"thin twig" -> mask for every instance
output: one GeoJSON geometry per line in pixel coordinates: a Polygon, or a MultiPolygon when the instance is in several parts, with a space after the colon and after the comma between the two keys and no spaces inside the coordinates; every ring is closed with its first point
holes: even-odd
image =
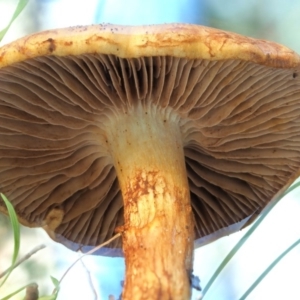
{"type": "Polygon", "coordinates": [[[34,284],[30,284],[26,289],[26,294],[24,299],[22,300],[38,300],[39,295],[38,286],[36,283],[32,283],[34,284]]]}
{"type": "Polygon", "coordinates": [[[84,254],[73,262],[63,275],[60,280],[60,284],[66,275],[75,264],[85,256],[91,254],[95,252],[101,248],[108,244],[117,238],[121,236],[121,233],[118,233],[115,235],[110,239],[100,245],[96,247],[84,254]]]}
{"type": "Polygon", "coordinates": [[[47,246],[43,244],[41,244],[33,249],[16,263],[12,266],[11,266],[7,269],[1,273],[0,274],[0,278],[4,277],[6,274],[17,267],[26,260],[28,259],[34,254],[40,250],[45,248],[47,246]]]}
{"type": "Polygon", "coordinates": [[[81,260],[82,265],[86,272],[88,276],[88,281],[92,291],[93,291],[94,295],[94,299],[97,300],[98,300],[98,296],[95,288],[93,282],[91,275],[91,273],[87,267],[82,259],[81,260]]]}

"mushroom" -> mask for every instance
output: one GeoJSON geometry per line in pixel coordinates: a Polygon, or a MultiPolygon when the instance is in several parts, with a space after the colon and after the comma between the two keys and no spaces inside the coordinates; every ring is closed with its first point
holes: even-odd
{"type": "MultiPolygon", "coordinates": [[[[291,50],[275,43],[249,38],[223,31],[195,25],[168,24],[157,26],[125,27],[112,25],[100,25],[53,30],[35,34],[0,48],[0,191],[6,194],[13,204],[22,223],[28,226],[43,226],[53,238],[71,247],[100,244],[113,236],[116,231],[122,233],[122,238],[111,243],[111,249],[123,247],[126,271],[123,299],[189,299],[191,290],[189,278],[192,269],[194,240],[208,242],[234,231],[252,222],[272,199],[282,193],[299,174],[300,160],[300,103],[299,56],[291,50]]],[[[5,206],[1,204],[0,211],[6,213],[5,206]]],[[[108,255],[117,254],[106,249],[108,255]]]]}

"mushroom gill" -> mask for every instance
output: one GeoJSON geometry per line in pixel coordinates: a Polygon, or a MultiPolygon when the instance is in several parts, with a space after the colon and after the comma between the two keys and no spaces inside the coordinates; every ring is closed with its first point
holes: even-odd
{"type": "MultiPolygon", "coordinates": [[[[0,69],[0,190],[12,201],[23,223],[38,226],[44,225],[50,212],[60,208],[65,215],[54,230],[58,238],[81,245],[95,245],[104,242],[114,234],[114,230],[124,223],[122,197],[111,155],[107,146],[106,127],[108,120],[137,106],[142,106],[144,110],[161,111],[166,119],[175,118],[178,122],[182,138],[197,239],[229,226],[261,211],[280,189],[297,176],[300,164],[299,104],[300,82],[297,70],[269,67],[243,60],[221,60],[215,61],[159,56],[125,59],[114,55],[94,54],[82,54],[78,56],[48,56],[32,58],[0,69]]],[[[121,248],[121,239],[112,243],[111,247],[121,248]]]]}

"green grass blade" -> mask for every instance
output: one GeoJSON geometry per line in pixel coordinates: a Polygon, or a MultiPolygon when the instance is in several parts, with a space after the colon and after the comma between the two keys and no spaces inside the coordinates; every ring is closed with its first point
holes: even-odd
{"type": "Polygon", "coordinates": [[[60,283],[60,281],[54,277],[52,276],[50,276],[52,282],[56,289],[59,289],[60,283]]]}
{"type": "Polygon", "coordinates": [[[17,260],[19,252],[20,246],[20,227],[17,216],[16,214],[13,206],[5,196],[1,193],[0,194],[6,206],[10,220],[13,229],[14,239],[14,250],[12,260],[11,268],[0,285],[0,288],[4,284],[11,273],[13,269],[13,267],[17,260]]]}
{"type": "Polygon", "coordinates": [[[3,298],[0,299],[2,300],[7,300],[9,299],[20,292],[25,289],[30,285],[33,283],[29,283],[31,284],[28,284],[20,288],[14,292],[8,295],[3,298]]]}
{"type": "Polygon", "coordinates": [[[239,300],[245,300],[246,298],[256,287],[264,278],[276,265],[282,258],[286,255],[295,247],[300,243],[300,239],[294,243],[280,255],[270,264],[268,268],[265,269],[265,270],[255,281],[242,296],[239,300]]]}
{"type": "Polygon", "coordinates": [[[58,293],[60,289],[60,281],[54,277],[52,275],[51,278],[52,282],[55,287],[55,290],[53,296],[52,294],[53,300],[57,300],[56,299],[58,295],[58,293]]]}
{"type": "Polygon", "coordinates": [[[10,21],[6,27],[0,31],[0,43],[1,41],[7,32],[11,25],[14,21],[19,15],[23,10],[29,1],[30,0],[19,0],[18,4],[10,21]]]}
{"type": "Polygon", "coordinates": [[[211,286],[216,279],[231,259],[238,251],[242,246],[249,238],[251,235],[257,228],[268,214],[283,197],[294,190],[300,186],[300,182],[297,182],[286,190],[287,191],[283,193],[283,195],[274,200],[264,211],[257,221],[255,222],[245,234],[232,249],[224,259],[220,265],[214,273],[207,284],[202,291],[203,299],[211,286]]]}
{"type": "Polygon", "coordinates": [[[55,288],[54,292],[50,295],[46,295],[38,298],[38,300],[56,300],[57,298],[60,286],[60,284],[59,280],[55,278],[52,276],[50,276],[52,282],[55,287],[55,288]]]}
{"type": "Polygon", "coordinates": [[[28,286],[28,284],[20,288],[14,292],[8,295],[3,298],[0,299],[2,300],[7,300],[9,299],[23,290],[28,286]]]}
{"type": "Polygon", "coordinates": [[[57,299],[57,295],[55,294],[56,295],[43,296],[38,298],[38,300],[56,300],[57,299]]]}

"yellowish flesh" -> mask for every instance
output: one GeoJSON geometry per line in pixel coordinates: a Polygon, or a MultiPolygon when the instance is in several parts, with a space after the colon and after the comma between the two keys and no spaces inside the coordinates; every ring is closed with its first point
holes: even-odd
{"type": "Polygon", "coordinates": [[[135,110],[128,112],[112,121],[107,141],[112,154],[124,200],[124,214],[125,224],[123,229],[123,248],[125,256],[126,268],[125,284],[123,294],[123,299],[189,299],[190,295],[189,275],[192,269],[193,255],[193,220],[190,202],[189,190],[184,161],[183,148],[178,124],[176,117],[157,112],[152,109],[140,108],[135,110]]]}

